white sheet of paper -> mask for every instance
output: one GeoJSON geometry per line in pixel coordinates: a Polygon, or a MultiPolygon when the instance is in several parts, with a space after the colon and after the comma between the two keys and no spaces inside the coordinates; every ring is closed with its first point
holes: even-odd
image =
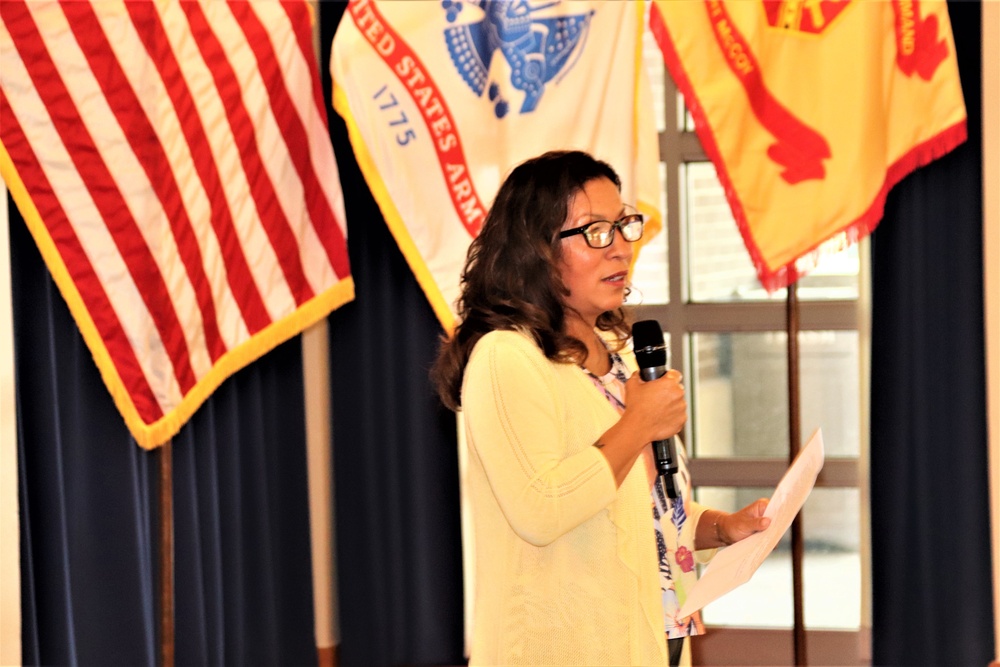
{"type": "Polygon", "coordinates": [[[701,577],[688,593],[680,612],[680,617],[689,616],[710,602],[748,581],[777,544],[794,519],[809,495],[824,461],[824,450],[821,430],[817,429],[786,472],[776,488],[763,515],[772,519],[768,528],[719,551],[706,568],[701,577]]]}

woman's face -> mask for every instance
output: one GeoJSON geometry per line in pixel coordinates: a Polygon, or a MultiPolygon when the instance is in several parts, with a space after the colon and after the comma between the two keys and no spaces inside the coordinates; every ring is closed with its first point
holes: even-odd
{"type": "MultiPolygon", "coordinates": [[[[625,240],[620,230],[616,229],[611,245],[601,249],[590,248],[582,234],[577,234],[561,239],[561,256],[557,263],[562,281],[570,293],[564,299],[564,305],[579,315],[591,328],[601,313],[620,307],[624,300],[628,271],[633,253],[632,244],[625,240]]],[[[582,190],[575,195],[571,202],[568,217],[562,227],[562,231],[578,228],[596,220],[616,221],[626,213],[617,187],[611,180],[602,177],[587,182],[582,190]]]]}

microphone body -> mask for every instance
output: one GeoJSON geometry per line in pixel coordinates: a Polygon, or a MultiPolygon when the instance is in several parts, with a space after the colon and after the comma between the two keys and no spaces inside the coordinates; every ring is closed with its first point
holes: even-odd
{"type": "MultiPolygon", "coordinates": [[[[665,375],[667,371],[667,356],[661,327],[656,320],[644,320],[635,323],[632,328],[633,344],[636,360],[640,368],[640,376],[643,381],[652,381],[665,375]]],[[[672,499],[677,497],[673,475],[679,472],[674,437],[652,442],[652,446],[657,470],[666,483],[667,495],[672,499]]]]}

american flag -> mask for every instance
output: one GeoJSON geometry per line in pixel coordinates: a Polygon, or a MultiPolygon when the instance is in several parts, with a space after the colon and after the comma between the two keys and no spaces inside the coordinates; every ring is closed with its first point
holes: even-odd
{"type": "Polygon", "coordinates": [[[153,448],[171,438],[211,393],[227,377],[354,297],[346,246],[343,200],[318,74],[309,7],[306,2],[52,2],[3,0],[0,6],[0,166],[5,179],[129,429],[142,447],[153,448]]]}

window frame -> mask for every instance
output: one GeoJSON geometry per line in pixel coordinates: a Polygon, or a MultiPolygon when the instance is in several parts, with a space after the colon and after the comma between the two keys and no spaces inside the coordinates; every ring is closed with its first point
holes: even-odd
{"type": "MultiPolygon", "coordinates": [[[[662,323],[672,349],[671,363],[690,378],[692,371],[689,336],[702,333],[786,332],[788,316],[786,301],[692,302],[689,298],[687,242],[682,214],[682,168],[686,163],[709,161],[695,133],[683,127],[684,104],[668,72],[664,69],[664,119],[658,138],[660,159],[666,170],[666,203],[663,231],[667,236],[668,303],[633,306],[636,319],[654,319],[662,323]]],[[[870,542],[867,537],[868,515],[867,398],[870,301],[867,297],[869,266],[866,240],[861,242],[858,299],[812,301],[797,299],[798,333],[813,331],[858,331],[859,354],[860,450],[858,457],[827,458],[815,486],[824,488],[857,488],[860,502],[861,620],[859,630],[806,630],[807,658],[813,664],[870,664],[870,542]]],[[[696,664],[793,664],[793,629],[742,628],[734,626],[709,626],[709,635],[692,643],[696,664]],[[747,654],[748,645],[753,645],[753,655],[747,654]]],[[[695,487],[775,487],[789,464],[786,458],[708,458],[692,455],[688,461],[695,487]]],[[[685,442],[695,444],[694,426],[689,418],[682,434],[685,442]]]]}

